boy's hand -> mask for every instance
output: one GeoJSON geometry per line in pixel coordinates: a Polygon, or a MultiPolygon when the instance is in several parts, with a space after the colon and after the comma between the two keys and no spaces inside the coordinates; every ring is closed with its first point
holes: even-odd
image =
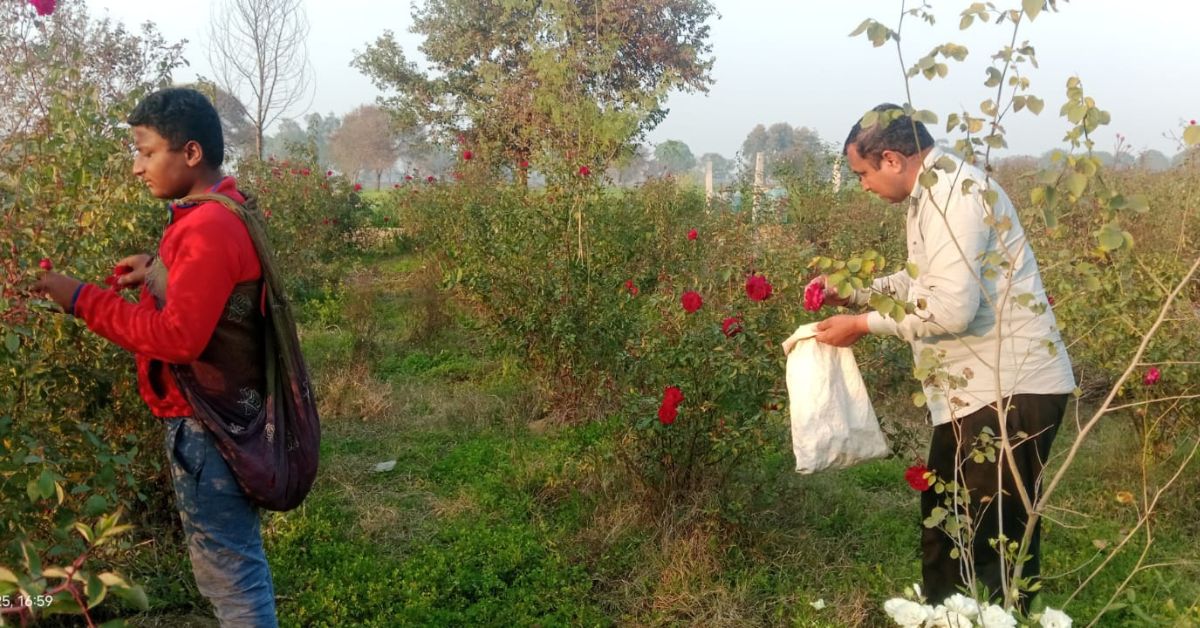
{"type": "Polygon", "coordinates": [[[132,270],[117,276],[117,286],[121,288],[139,286],[144,282],[152,257],[147,254],[139,254],[126,257],[117,262],[116,268],[126,267],[132,270]]]}
{"type": "Polygon", "coordinates": [[[837,289],[827,284],[827,276],[821,275],[811,281],[808,285],[816,284],[822,286],[824,290],[824,298],[823,303],[838,306],[849,306],[851,297],[841,298],[838,294],[837,289]]]}
{"type": "Polygon", "coordinates": [[[65,311],[69,311],[71,307],[71,302],[77,288],[83,283],[79,280],[54,272],[47,272],[33,285],[33,290],[45,294],[65,311]]]}

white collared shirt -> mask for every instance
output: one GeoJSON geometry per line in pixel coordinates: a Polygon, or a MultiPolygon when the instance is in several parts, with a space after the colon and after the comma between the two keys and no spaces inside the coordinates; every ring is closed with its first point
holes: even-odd
{"type": "MultiPolygon", "coordinates": [[[[900,322],[873,311],[867,315],[872,334],[898,336],[910,342],[934,426],[946,423],[1013,394],[1054,394],[1071,392],[1076,389],[1071,364],[1047,299],[1035,258],[1012,202],[994,180],[990,185],[983,171],[936,147],[924,159],[924,169],[937,173],[937,182],[927,189],[917,182],[911,194],[906,223],[908,261],[918,269],[914,280],[905,270],[873,281],[873,288],[919,307],[900,322]],[[935,171],[932,166],[945,156],[958,168],[952,172],[935,171]],[[988,187],[998,193],[994,206],[988,208],[983,194],[988,187]],[[974,181],[964,193],[964,180],[974,181]]],[[[866,305],[871,291],[863,290],[854,295],[854,303],[866,305]]]]}

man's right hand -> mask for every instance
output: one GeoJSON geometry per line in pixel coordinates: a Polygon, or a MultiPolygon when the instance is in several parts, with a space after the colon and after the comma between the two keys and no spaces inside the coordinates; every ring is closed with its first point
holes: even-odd
{"type": "Polygon", "coordinates": [[[124,258],[117,262],[116,267],[119,268],[123,266],[130,268],[129,272],[122,274],[117,277],[117,283],[120,288],[131,287],[140,285],[144,282],[150,263],[153,258],[147,254],[138,254],[124,258]]]}

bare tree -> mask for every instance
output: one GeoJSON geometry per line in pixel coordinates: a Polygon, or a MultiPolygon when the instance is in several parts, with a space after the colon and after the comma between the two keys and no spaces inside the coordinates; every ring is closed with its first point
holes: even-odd
{"type": "Polygon", "coordinates": [[[264,131],[283,114],[309,96],[311,84],[306,41],[310,29],[300,0],[223,0],[215,6],[214,17],[210,23],[209,58],[220,87],[237,96],[246,104],[249,116],[255,128],[255,152],[262,159],[264,148],[264,131]]]}
{"type": "Polygon", "coordinates": [[[333,134],[330,141],[331,155],[336,166],[345,174],[356,180],[360,174],[369,172],[374,175],[376,188],[380,187],[382,175],[393,168],[400,155],[398,138],[393,128],[390,114],[375,105],[362,105],[344,116],[341,126],[333,134]]]}

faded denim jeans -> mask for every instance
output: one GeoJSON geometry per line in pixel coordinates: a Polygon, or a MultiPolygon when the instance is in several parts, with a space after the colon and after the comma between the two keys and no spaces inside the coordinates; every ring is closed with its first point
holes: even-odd
{"type": "Polygon", "coordinates": [[[222,627],[277,627],[272,578],[263,548],[258,507],[247,500],[218,449],[212,436],[199,421],[189,418],[166,419],[165,445],[172,472],[177,505],[186,537],[194,575],[200,592],[214,605],[216,616],[222,627]]]}

